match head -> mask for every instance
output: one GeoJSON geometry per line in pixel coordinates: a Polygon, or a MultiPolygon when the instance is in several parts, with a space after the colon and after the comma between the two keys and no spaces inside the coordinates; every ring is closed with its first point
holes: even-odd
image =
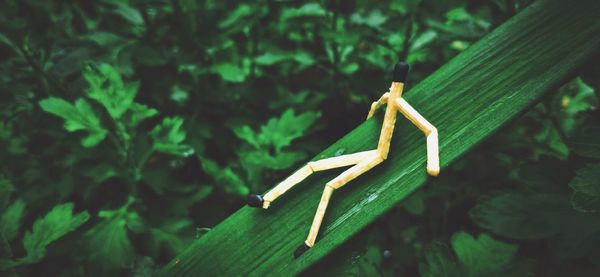
{"type": "Polygon", "coordinates": [[[247,199],[247,205],[253,207],[259,207],[259,208],[263,206],[263,200],[262,196],[255,194],[250,194],[247,199]]]}
{"type": "Polygon", "coordinates": [[[402,61],[400,61],[395,65],[393,73],[393,82],[400,82],[405,83],[409,69],[409,65],[406,63],[402,61]]]}
{"type": "Polygon", "coordinates": [[[295,251],[293,255],[294,255],[294,258],[297,258],[301,256],[305,252],[310,249],[310,245],[309,247],[306,243],[304,243],[298,247],[295,251]]]}

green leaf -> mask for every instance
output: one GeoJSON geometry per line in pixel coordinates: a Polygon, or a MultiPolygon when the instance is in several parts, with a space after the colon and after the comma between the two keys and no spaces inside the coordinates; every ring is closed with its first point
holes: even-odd
{"type": "Polygon", "coordinates": [[[414,215],[422,215],[424,212],[426,208],[426,201],[425,196],[423,192],[420,191],[415,193],[411,196],[406,199],[403,203],[404,208],[411,214],[414,215]]]}
{"type": "Polygon", "coordinates": [[[135,82],[127,84],[123,81],[119,72],[109,64],[101,64],[96,68],[87,67],[83,72],[83,75],[89,85],[89,89],[87,91],[87,96],[97,101],[104,106],[111,117],[118,120],[131,106],[140,86],[139,82],[135,82]]]}
{"type": "Polygon", "coordinates": [[[595,116],[590,116],[584,123],[580,128],[569,140],[570,141],[569,145],[573,151],[579,155],[584,157],[595,158],[600,159],[600,139],[600,120],[595,116]]]}
{"type": "Polygon", "coordinates": [[[255,62],[260,65],[264,65],[267,66],[275,64],[289,59],[290,57],[291,56],[285,54],[279,53],[267,52],[255,58],[255,62]]]}
{"type": "Polygon", "coordinates": [[[143,17],[139,11],[126,3],[125,2],[115,1],[114,4],[116,4],[116,9],[113,11],[124,19],[131,23],[131,24],[140,26],[144,25],[144,21],[143,17]]]}
{"type": "Polygon", "coordinates": [[[481,234],[476,238],[464,232],[457,232],[452,236],[451,241],[452,248],[456,256],[453,255],[446,245],[439,242],[434,242],[430,248],[425,252],[426,262],[420,265],[420,273],[424,276],[505,276],[514,266],[513,262],[518,246],[494,240],[488,234],[481,234]]]}
{"type": "Polygon", "coordinates": [[[51,243],[79,227],[89,219],[89,215],[87,211],[76,214],[73,213],[73,203],[69,203],[61,204],[56,206],[42,218],[36,220],[31,231],[27,231],[23,239],[23,246],[27,253],[27,256],[17,261],[23,263],[34,263],[42,260],[46,253],[46,247],[51,243]]]}
{"type": "Polygon", "coordinates": [[[39,102],[40,107],[45,111],[61,117],[65,120],[64,126],[66,130],[72,132],[80,130],[87,130],[89,133],[86,137],[82,139],[82,144],[86,147],[93,147],[102,141],[108,133],[101,125],[98,116],[93,111],[90,105],[85,100],[81,99],[76,100],[75,106],[60,98],[50,97],[39,102]]]}
{"type": "Polygon", "coordinates": [[[100,32],[96,32],[86,35],[82,36],[83,39],[89,40],[94,42],[100,46],[108,47],[112,45],[114,45],[120,42],[124,41],[125,40],[121,37],[115,34],[107,32],[103,32],[99,31],[100,32]]]}
{"type": "Polygon", "coordinates": [[[25,202],[19,198],[18,200],[14,201],[12,205],[7,208],[0,216],[0,233],[2,233],[8,242],[9,242],[16,238],[20,229],[23,216],[25,208],[25,202]]]}
{"type": "Polygon", "coordinates": [[[273,154],[267,152],[262,150],[253,150],[255,151],[240,152],[239,156],[242,158],[244,164],[247,165],[258,166],[275,170],[280,170],[289,168],[297,162],[306,158],[306,154],[299,152],[290,152],[284,151],[273,154]]]}
{"type": "Polygon", "coordinates": [[[0,209],[3,209],[9,203],[11,194],[15,191],[15,188],[11,181],[7,178],[1,175],[0,176],[0,209]]]}
{"type": "Polygon", "coordinates": [[[145,120],[153,117],[159,114],[159,112],[155,109],[139,103],[132,103],[130,107],[131,115],[129,120],[128,125],[132,127],[135,127],[140,123],[145,120]]]}
{"type": "Polygon", "coordinates": [[[569,214],[564,212],[570,210],[569,204],[564,196],[544,193],[506,192],[503,192],[488,196],[481,197],[474,208],[470,212],[470,217],[476,224],[497,234],[505,237],[517,239],[538,239],[550,237],[560,232],[562,222],[568,222],[569,214]]]}
{"type": "Polygon", "coordinates": [[[229,16],[224,20],[220,22],[218,26],[222,29],[229,28],[243,20],[245,18],[253,14],[254,13],[254,9],[250,6],[246,4],[239,4],[236,9],[231,12],[228,13],[229,16]]]}
{"type": "Polygon", "coordinates": [[[165,153],[185,157],[192,155],[194,153],[194,149],[190,146],[182,143],[186,137],[186,132],[181,129],[183,123],[183,119],[179,117],[166,117],[160,124],[155,126],[150,133],[150,134],[154,141],[153,146],[154,150],[165,153]]]}
{"type": "Polygon", "coordinates": [[[467,21],[472,19],[472,16],[466,11],[464,7],[458,7],[451,10],[446,13],[446,16],[449,22],[460,21],[467,21]]]}
{"type": "Polygon", "coordinates": [[[18,53],[19,52],[19,48],[15,46],[11,39],[7,36],[4,33],[0,32],[0,42],[8,46],[14,50],[14,51],[18,53]]]}
{"type": "MultiPolygon", "coordinates": [[[[594,93],[594,89],[589,86],[580,78],[575,78],[575,79],[562,86],[557,94],[560,95],[559,110],[554,112],[557,113],[556,117],[563,131],[568,137],[573,135],[583,124],[589,112],[593,112],[598,105],[598,98],[594,93]]],[[[582,70],[582,72],[587,72],[587,70],[582,70]]]]}
{"type": "Polygon", "coordinates": [[[248,187],[244,183],[241,177],[233,171],[230,167],[222,168],[214,161],[206,158],[199,157],[203,171],[207,174],[214,180],[216,185],[223,188],[228,193],[240,196],[246,196],[250,191],[248,187]]]}
{"type": "Polygon", "coordinates": [[[307,3],[302,6],[298,8],[290,8],[284,9],[281,15],[281,20],[284,21],[302,17],[320,17],[326,15],[327,11],[318,3],[307,3]]]}
{"type": "Polygon", "coordinates": [[[428,44],[432,42],[438,37],[438,33],[436,31],[432,30],[426,30],[426,31],[418,35],[412,42],[410,47],[411,51],[413,51],[421,49],[428,45],[428,44]]]}
{"type": "Polygon", "coordinates": [[[127,232],[127,213],[124,208],[116,211],[108,211],[104,210],[99,212],[98,216],[104,219],[85,233],[90,259],[95,261],[99,264],[106,268],[112,269],[117,268],[123,268],[131,266],[135,257],[134,247],[128,237],[127,232]]]}
{"type": "Polygon", "coordinates": [[[90,178],[95,182],[93,183],[99,184],[112,177],[118,176],[119,172],[116,166],[108,163],[101,163],[85,168],[81,172],[81,174],[90,178]]]}
{"type": "Polygon", "coordinates": [[[299,63],[302,68],[310,66],[316,63],[316,61],[312,54],[308,52],[302,51],[295,51],[293,55],[293,59],[298,63],[299,63]]]}
{"type": "Polygon", "coordinates": [[[150,232],[152,236],[151,247],[151,251],[154,252],[154,256],[159,256],[161,248],[168,249],[169,253],[174,255],[184,250],[189,242],[184,239],[180,233],[185,233],[181,230],[193,230],[191,221],[186,219],[174,220],[169,220],[169,218],[161,228],[152,228],[150,232]]]}
{"type": "Polygon", "coordinates": [[[313,124],[320,115],[318,112],[306,112],[295,116],[293,109],[288,109],[278,118],[272,118],[264,125],[260,129],[260,133],[256,133],[250,127],[244,126],[233,129],[234,133],[241,139],[247,142],[257,148],[264,146],[273,146],[276,152],[280,152],[282,148],[290,145],[291,141],[303,135],[308,128],[313,124]]]}
{"type": "Polygon", "coordinates": [[[597,212],[600,208],[600,162],[595,164],[590,164],[583,168],[576,171],[576,175],[568,185],[574,190],[571,200],[572,205],[576,210],[584,212],[597,212]]]}
{"type": "Polygon", "coordinates": [[[211,71],[218,73],[224,81],[233,82],[237,83],[242,82],[246,79],[246,73],[243,69],[236,65],[229,63],[224,63],[226,64],[221,64],[213,67],[211,71]]]}
{"type": "Polygon", "coordinates": [[[565,96],[562,103],[565,113],[571,116],[581,112],[591,110],[598,105],[598,99],[594,93],[594,89],[586,84],[581,78],[576,78],[566,89],[571,91],[570,96],[565,96]]]}
{"type": "Polygon", "coordinates": [[[356,13],[351,16],[350,21],[355,24],[364,25],[375,28],[379,27],[386,22],[388,18],[382,14],[380,10],[373,10],[366,16],[356,13]]]}
{"type": "Polygon", "coordinates": [[[390,9],[394,11],[396,11],[403,15],[404,15],[415,10],[418,6],[421,1],[422,0],[402,0],[398,1],[394,1],[390,3],[390,9]]]}
{"type": "Polygon", "coordinates": [[[576,175],[573,179],[569,184],[572,189],[592,196],[600,196],[600,163],[593,164],[589,164],[585,167],[581,169],[576,171],[576,175]]]}
{"type": "Polygon", "coordinates": [[[189,93],[178,85],[174,85],[171,90],[171,92],[170,99],[176,103],[180,104],[184,104],[188,99],[189,97],[189,93]]]}
{"type": "Polygon", "coordinates": [[[419,271],[422,277],[438,277],[442,276],[447,277],[461,277],[466,276],[466,271],[462,265],[458,263],[448,247],[442,243],[438,242],[433,242],[429,249],[425,253],[425,258],[426,262],[419,265],[419,271]]]}
{"type": "Polygon", "coordinates": [[[518,245],[496,241],[486,234],[479,235],[476,239],[472,236],[464,232],[458,232],[453,235],[451,239],[452,246],[459,260],[465,267],[469,273],[469,276],[482,276],[499,275],[511,262],[518,249],[518,245]]]}

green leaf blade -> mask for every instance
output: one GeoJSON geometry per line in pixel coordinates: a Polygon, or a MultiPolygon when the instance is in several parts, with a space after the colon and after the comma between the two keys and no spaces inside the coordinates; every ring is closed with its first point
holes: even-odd
{"type": "Polygon", "coordinates": [[[7,241],[11,241],[17,237],[19,229],[20,229],[25,209],[25,203],[22,199],[17,200],[4,211],[0,216],[0,233],[3,234],[7,241]]]}
{"type": "Polygon", "coordinates": [[[43,217],[35,221],[31,231],[26,232],[25,236],[23,239],[23,245],[27,253],[26,257],[20,260],[21,262],[32,263],[40,261],[45,255],[47,246],[61,237],[73,231],[86,222],[89,218],[89,214],[85,211],[77,214],[73,214],[73,203],[64,203],[56,206],[43,217]]]}

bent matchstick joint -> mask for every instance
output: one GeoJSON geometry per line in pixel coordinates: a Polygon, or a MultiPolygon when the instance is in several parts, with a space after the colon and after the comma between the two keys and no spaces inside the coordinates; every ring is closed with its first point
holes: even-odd
{"type": "Polygon", "coordinates": [[[398,110],[426,135],[427,155],[427,173],[432,176],[437,176],[440,171],[439,163],[438,136],[437,129],[422,116],[402,98],[403,88],[409,69],[408,63],[400,62],[394,67],[393,80],[389,92],[384,93],[379,100],[372,103],[367,119],[371,118],[379,108],[387,104],[378,144],[376,149],[309,162],[280,183],[263,196],[254,194],[248,196],[248,206],[267,209],[273,201],[306,178],[314,172],[349,166],[352,166],[338,176],[325,184],[324,190],[306,240],[294,253],[294,257],[298,257],[314,245],[317,237],[318,232],[333,192],[384,161],[388,156],[398,110]]]}

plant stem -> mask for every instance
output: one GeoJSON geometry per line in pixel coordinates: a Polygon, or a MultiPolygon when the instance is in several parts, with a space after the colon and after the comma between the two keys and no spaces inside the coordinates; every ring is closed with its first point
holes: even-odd
{"type": "MultiPolygon", "coordinates": [[[[68,90],[59,80],[52,76],[44,70],[42,66],[35,61],[32,56],[25,47],[18,45],[14,44],[17,48],[22,56],[31,67],[43,77],[46,81],[65,94],[68,94],[68,90]]],[[[45,91],[48,96],[52,94],[47,91],[45,91]]]]}

